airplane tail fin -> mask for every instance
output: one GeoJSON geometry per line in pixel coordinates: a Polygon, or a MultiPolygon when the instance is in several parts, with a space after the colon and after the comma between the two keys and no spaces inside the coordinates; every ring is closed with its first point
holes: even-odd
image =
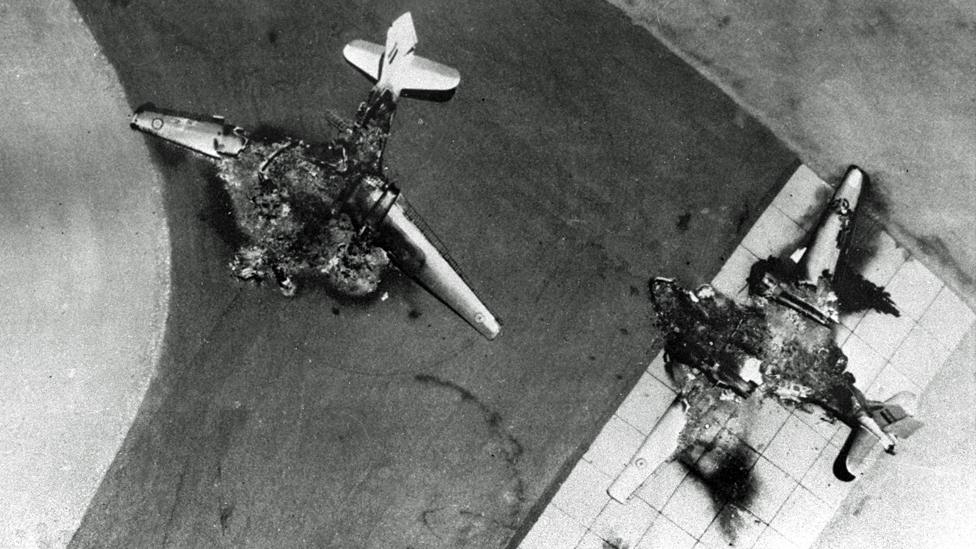
{"type": "Polygon", "coordinates": [[[461,80],[458,70],[414,54],[417,39],[411,15],[408,11],[395,20],[387,32],[386,47],[362,40],[354,40],[344,48],[343,53],[347,60],[376,82],[376,88],[390,90],[396,97],[404,90],[430,92],[446,92],[455,89],[461,80]]]}

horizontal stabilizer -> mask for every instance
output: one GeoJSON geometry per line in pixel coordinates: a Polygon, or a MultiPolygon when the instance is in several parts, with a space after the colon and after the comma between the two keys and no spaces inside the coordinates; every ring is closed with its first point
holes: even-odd
{"type": "Polygon", "coordinates": [[[460,84],[460,74],[456,69],[419,56],[413,56],[409,66],[402,76],[399,82],[400,89],[404,90],[427,91],[449,91],[454,89],[460,84]]]}
{"type": "Polygon", "coordinates": [[[389,29],[385,46],[362,40],[354,40],[344,48],[343,53],[346,59],[376,82],[376,88],[380,90],[389,90],[396,98],[403,90],[414,91],[448,92],[456,88],[460,82],[460,74],[456,69],[428,59],[415,55],[417,39],[410,13],[408,11],[395,20],[389,29]]]}
{"type": "Polygon", "coordinates": [[[374,81],[379,80],[381,64],[384,53],[384,46],[367,41],[358,39],[347,44],[343,50],[343,55],[347,61],[369,76],[374,81]]]}

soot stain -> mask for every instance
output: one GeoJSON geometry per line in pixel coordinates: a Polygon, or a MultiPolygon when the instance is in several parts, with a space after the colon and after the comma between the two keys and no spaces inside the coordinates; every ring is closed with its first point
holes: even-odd
{"type": "Polygon", "coordinates": [[[741,233],[744,228],[750,216],[751,211],[749,203],[744,203],[739,213],[736,218],[735,223],[735,233],[737,234],[741,233]]]}
{"type": "MultiPolygon", "coordinates": [[[[821,212],[817,207],[810,207],[797,221],[801,226],[805,226],[814,221],[822,221],[827,212],[825,211],[821,212]]],[[[828,204],[834,192],[833,189],[821,185],[816,191],[815,196],[812,200],[811,204],[828,204]]]]}
{"type": "Polygon", "coordinates": [[[679,216],[676,224],[676,228],[681,232],[685,232],[688,230],[690,221],[692,216],[690,212],[685,212],[679,216]]]}
{"type": "MultiPolygon", "coordinates": [[[[686,458],[682,456],[690,475],[697,479],[705,486],[716,509],[720,509],[727,504],[732,504],[739,508],[745,508],[753,502],[756,496],[758,482],[751,472],[752,464],[750,449],[743,443],[739,441],[730,447],[711,446],[704,456],[694,464],[688,464],[686,458]],[[710,456],[708,468],[701,465],[706,456],[710,456]]],[[[734,541],[744,519],[735,512],[726,512],[718,515],[719,526],[728,539],[734,541]]]]}
{"type": "Polygon", "coordinates": [[[520,441],[504,428],[502,417],[499,413],[488,406],[469,390],[452,381],[429,374],[416,374],[413,379],[421,384],[454,391],[460,398],[462,403],[468,403],[475,406],[480,413],[492,437],[499,441],[497,454],[494,450],[489,450],[489,456],[494,457],[500,457],[504,460],[506,468],[513,484],[511,502],[509,506],[507,521],[491,521],[510,529],[517,529],[522,508],[525,502],[525,486],[518,469],[519,460],[524,452],[524,448],[520,441]]]}
{"type": "Polygon", "coordinates": [[[898,233],[913,241],[921,254],[929,256],[942,267],[954,273],[958,280],[965,285],[971,287],[976,282],[976,278],[955,259],[944,239],[938,235],[917,234],[909,230],[902,224],[892,220],[892,214],[891,199],[885,190],[891,187],[885,183],[890,174],[880,171],[872,174],[870,179],[871,185],[867,186],[867,201],[871,209],[875,214],[877,219],[883,219],[898,233]]]}
{"type": "Polygon", "coordinates": [[[199,214],[199,219],[210,227],[224,243],[235,249],[241,246],[247,239],[239,227],[235,218],[232,200],[215,173],[207,179],[205,201],[203,207],[199,214]]]}
{"type": "Polygon", "coordinates": [[[435,386],[451,390],[457,393],[463,402],[469,402],[475,405],[480,411],[487,426],[492,430],[493,434],[502,437],[506,442],[504,454],[505,460],[513,467],[524,451],[522,444],[513,436],[505,431],[502,425],[501,416],[498,412],[493,410],[467,389],[451,381],[429,374],[416,374],[413,379],[423,384],[435,386]]]}
{"type": "Polygon", "coordinates": [[[923,255],[927,255],[932,257],[942,266],[953,271],[959,279],[962,282],[967,286],[972,286],[976,280],[969,272],[961,267],[955,259],[944,240],[939,235],[912,235],[923,255]]]}
{"type": "Polygon", "coordinates": [[[900,312],[893,301],[889,292],[883,287],[872,282],[845,264],[841,262],[833,280],[833,288],[838,298],[838,310],[842,313],[851,313],[869,309],[896,317],[900,317],[900,312]]]}
{"type": "Polygon", "coordinates": [[[273,45],[277,43],[279,36],[277,31],[275,30],[269,30],[266,35],[268,42],[273,45]]]}

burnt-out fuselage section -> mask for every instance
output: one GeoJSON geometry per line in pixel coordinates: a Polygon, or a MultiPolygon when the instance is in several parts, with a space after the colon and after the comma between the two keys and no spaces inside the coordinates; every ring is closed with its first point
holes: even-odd
{"type": "Polygon", "coordinates": [[[375,229],[399,194],[382,169],[381,157],[396,105],[389,95],[371,94],[358,111],[356,120],[350,123],[337,120],[338,136],[327,144],[311,144],[288,138],[268,139],[248,136],[246,145],[234,156],[220,157],[217,172],[231,199],[236,220],[248,241],[236,254],[231,264],[232,272],[241,279],[277,282],[285,294],[293,294],[296,288],[295,278],[305,276],[324,276],[329,285],[342,294],[353,296],[367,295],[375,291],[390,261],[386,251],[380,246],[375,229]]]}

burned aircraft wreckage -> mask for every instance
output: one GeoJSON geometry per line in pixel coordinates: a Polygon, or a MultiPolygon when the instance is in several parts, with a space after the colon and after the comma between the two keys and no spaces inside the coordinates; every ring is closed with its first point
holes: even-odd
{"type": "MultiPolygon", "coordinates": [[[[651,299],[665,342],[666,363],[680,393],[609,491],[612,498],[624,503],[661,463],[676,457],[694,469],[726,502],[748,497],[748,468],[733,421],[747,399],[771,398],[793,407],[819,406],[829,420],[846,422],[853,429],[835,464],[835,475],[844,480],[854,479],[852,458],[882,439],[888,452],[895,453],[895,435],[905,438],[921,425],[910,414],[914,396],[900,394],[885,402],[868,401],[857,387],[832,333],[842,311],[868,308],[895,315],[899,313],[883,289],[860,277],[844,263],[854,229],[854,214],[865,175],[854,167],[840,187],[801,261],[772,257],[755,263],[747,281],[751,300],[741,304],[706,285],[694,290],[683,289],[673,280],[662,278],[651,280],[651,299]]],[[[230,264],[238,279],[276,282],[284,294],[294,295],[299,276],[323,275],[332,287],[345,295],[362,296],[375,292],[385,271],[391,263],[432,292],[490,340],[501,330],[493,315],[475,295],[386,173],[382,158],[401,90],[452,91],[460,79],[455,70],[413,55],[416,36],[408,13],[391,26],[385,47],[356,40],[345,48],[346,58],[377,82],[351,122],[332,117],[339,136],[325,144],[311,144],[295,139],[252,135],[219,119],[199,120],[147,106],[133,115],[132,127],[182,145],[213,159],[232,202],[237,223],[248,239],[230,264]]]]}
{"type": "Polygon", "coordinates": [[[322,276],[335,291],[348,296],[363,296],[375,292],[390,262],[445,303],[490,340],[501,331],[497,320],[470,288],[436,238],[404,198],[383,167],[383,154],[401,91],[407,90],[435,94],[452,92],[461,80],[456,70],[413,54],[417,40],[409,12],[398,18],[389,29],[385,46],[356,39],[344,48],[345,58],[377,83],[350,122],[330,114],[330,120],[338,130],[338,136],[326,144],[310,144],[296,139],[253,135],[216,117],[202,120],[147,105],[133,114],[132,127],[195,151],[213,159],[233,205],[234,216],[247,241],[231,261],[231,269],[238,278],[260,282],[273,280],[288,297],[295,293],[299,277],[322,276]]]}
{"type": "MultiPolygon", "coordinates": [[[[754,399],[772,398],[789,407],[822,410],[825,421],[840,421],[851,427],[851,434],[835,460],[834,473],[840,480],[853,481],[865,455],[880,439],[886,452],[895,453],[896,438],[905,438],[922,425],[911,416],[915,395],[901,393],[884,402],[867,401],[847,369],[847,358],[835,341],[834,332],[841,311],[870,307],[885,314],[899,314],[884,289],[861,278],[844,264],[854,228],[854,213],[865,175],[853,167],[834,197],[801,260],[771,257],[753,264],[748,279],[749,298],[740,303],[706,285],[690,291],[671,279],[657,278],[649,282],[656,323],[665,337],[665,365],[680,393],[628,465],[607,492],[623,503],[662,463],[677,458],[704,482],[717,500],[741,504],[751,496],[750,466],[741,436],[748,427],[737,417],[754,399]]],[[[734,538],[735,524],[722,524],[728,535],[734,538]]]]}

